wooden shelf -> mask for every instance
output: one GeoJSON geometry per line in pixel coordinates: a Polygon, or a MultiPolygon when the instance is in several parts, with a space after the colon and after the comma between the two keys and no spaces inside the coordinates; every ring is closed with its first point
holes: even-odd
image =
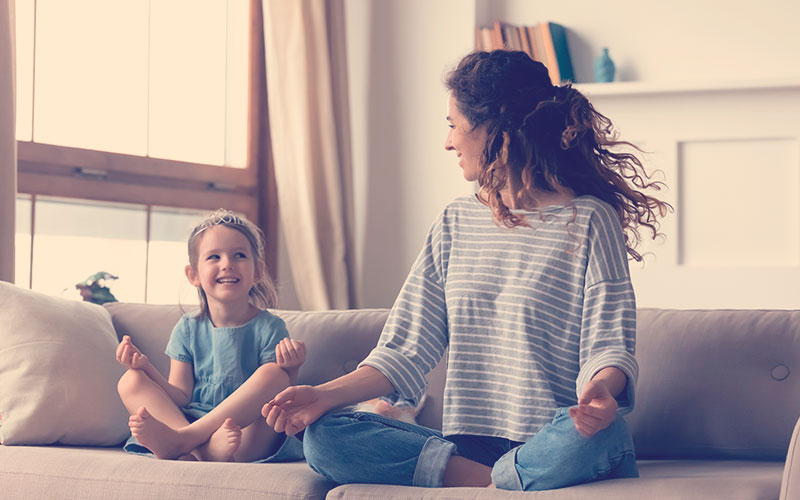
{"type": "Polygon", "coordinates": [[[603,83],[583,83],[575,84],[575,88],[590,97],[599,96],[626,96],[689,93],[711,93],[737,91],[748,91],[800,89],[800,77],[792,78],[765,80],[733,81],[707,81],[685,82],[646,82],[638,81],[603,83]]]}

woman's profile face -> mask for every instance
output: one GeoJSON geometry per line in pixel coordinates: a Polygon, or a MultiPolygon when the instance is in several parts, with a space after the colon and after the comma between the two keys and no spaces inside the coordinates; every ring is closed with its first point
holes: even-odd
{"type": "Polygon", "coordinates": [[[487,136],[485,126],[473,128],[467,119],[458,108],[456,99],[451,95],[449,99],[447,120],[450,128],[444,149],[456,152],[465,180],[470,181],[475,181],[479,179],[481,157],[486,141],[487,136]]]}

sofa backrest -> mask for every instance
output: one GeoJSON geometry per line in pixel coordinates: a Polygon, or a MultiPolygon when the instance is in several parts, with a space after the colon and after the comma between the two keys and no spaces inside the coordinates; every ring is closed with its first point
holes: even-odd
{"type": "Polygon", "coordinates": [[[686,310],[640,309],[638,313],[637,336],[637,357],[640,367],[635,409],[628,418],[639,458],[714,457],[773,459],[784,460],[794,425],[800,415],[800,311],[776,310],[686,310]]]}
{"type": "MultiPolygon", "coordinates": [[[[640,371],[634,411],[627,417],[640,458],[700,458],[723,457],[735,458],[784,459],[793,427],[800,413],[800,311],[677,310],[639,309],[638,314],[637,355],[640,371]]],[[[291,336],[307,343],[309,356],[300,371],[300,383],[318,384],[353,370],[375,345],[388,314],[386,309],[307,312],[273,311],[285,320],[291,336]]],[[[119,336],[127,334],[166,376],[170,362],[164,353],[169,334],[182,313],[177,306],[164,306],[114,303],[106,306],[119,336]]],[[[440,429],[445,367],[444,360],[427,376],[430,383],[426,404],[417,420],[423,425],[440,429]]]]}
{"type": "MultiPolygon", "coordinates": [[[[354,370],[359,362],[364,359],[375,345],[388,315],[388,309],[361,309],[340,311],[272,311],[285,321],[291,337],[305,341],[308,348],[307,360],[301,368],[299,380],[301,384],[319,384],[354,370]]],[[[172,329],[183,313],[180,307],[172,305],[155,305],[120,303],[111,303],[104,305],[111,315],[118,338],[128,334],[136,346],[143,351],[164,376],[168,375],[170,362],[164,351],[172,329]]],[[[444,361],[428,375],[429,393],[418,421],[430,427],[441,428],[442,400],[444,385],[444,361]]]]}

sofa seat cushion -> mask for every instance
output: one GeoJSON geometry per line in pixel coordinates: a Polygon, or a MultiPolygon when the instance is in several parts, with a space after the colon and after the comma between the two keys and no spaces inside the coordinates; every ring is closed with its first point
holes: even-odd
{"type": "MultiPolygon", "coordinates": [[[[639,461],[641,478],[608,480],[568,488],[531,493],[536,499],[573,500],[738,500],[778,499],[784,463],[763,461],[695,460],[639,461]]],[[[328,495],[329,500],[341,499],[384,500],[391,498],[405,498],[461,500],[466,499],[507,499],[520,498],[520,492],[475,488],[444,488],[432,489],[397,486],[354,484],[336,487],[328,495]]]]}
{"type": "Polygon", "coordinates": [[[303,462],[274,464],[204,463],[159,460],[128,454],[118,448],[43,447],[20,446],[16,447],[0,447],[0,482],[4,498],[51,498],[83,500],[102,499],[161,498],[195,500],[199,498],[227,500],[250,499],[322,499],[335,484],[316,474],[303,462]]]}

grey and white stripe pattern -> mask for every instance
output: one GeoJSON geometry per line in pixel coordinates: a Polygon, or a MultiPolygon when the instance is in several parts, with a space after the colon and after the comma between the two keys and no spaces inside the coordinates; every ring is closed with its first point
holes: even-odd
{"type": "Polygon", "coordinates": [[[490,209],[472,197],[460,198],[449,204],[430,230],[425,244],[393,307],[377,346],[362,364],[376,368],[390,379],[399,398],[419,400],[426,389],[425,376],[448,351],[443,421],[443,434],[476,434],[525,441],[553,417],[556,408],[574,405],[584,385],[601,368],[615,365],[629,377],[627,392],[620,397],[620,406],[627,412],[632,408],[638,367],[635,360],[635,301],[620,224],[611,206],[593,197],[583,195],[564,207],[547,207],[540,213],[522,212],[531,226],[509,229],[495,224],[490,209]]]}

